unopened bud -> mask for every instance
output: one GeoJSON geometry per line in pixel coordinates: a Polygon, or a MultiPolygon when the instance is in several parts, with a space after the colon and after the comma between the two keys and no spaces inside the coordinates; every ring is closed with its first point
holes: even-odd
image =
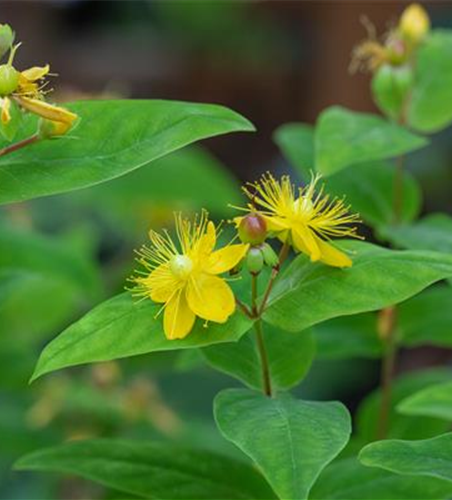
{"type": "Polygon", "coordinates": [[[258,245],[264,242],[266,238],[267,234],[267,225],[264,218],[256,212],[252,212],[242,218],[239,225],[238,229],[238,233],[240,238],[243,243],[254,245],[258,245]]]}
{"type": "Polygon", "coordinates": [[[387,41],[386,47],[387,59],[390,64],[395,65],[403,64],[407,60],[408,54],[406,43],[402,39],[398,37],[393,36],[387,41]]]}
{"type": "Polygon", "coordinates": [[[8,24],[0,24],[0,59],[10,50],[14,41],[14,33],[11,28],[8,24]]]}
{"type": "Polygon", "coordinates": [[[394,66],[385,63],[375,74],[372,81],[372,89],[375,100],[381,110],[393,119],[399,118],[402,112],[406,98],[413,85],[414,79],[412,67],[408,65],[394,66]]]}
{"type": "Polygon", "coordinates": [[[277,255],[274,251],[272,247],[267,243],[264,243],[261,248],[262,253],[264,258],[264,261],[266,265],[273,268],[277,266],[279,262],[278,256],[277,255]]]}
{"type": "Polygon", "coordinates": [[[264,258],[263,253],[260,247],[251,247],[248,252],[245,261],[246,267],[249,272],[253,274],[257,274],[261,272],[264,266],[264,258]]]}
{"type": "Polygon", "coordinates": [[[420,4],[416,3],[417,4],[412,4],[405,9],[400,19],[398,28],[400,33],[404,38],[413,43],[419,43],[423,39],[430,29],[430,19],[425,9],[420,4]]]}
{"type": "Polygon", "coordinates": [[[8,64],[0,65],[0,96],[2,97],[7,96],[14,92],[17,88],[19,83],[19,72],[15,68],[8,64]]]}

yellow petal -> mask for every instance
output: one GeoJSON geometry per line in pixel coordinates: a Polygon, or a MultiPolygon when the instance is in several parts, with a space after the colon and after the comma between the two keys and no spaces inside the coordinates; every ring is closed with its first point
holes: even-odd
{"type": "Polygon", "coordinates": [[[58,106],[52,105],[44,101],[20,96],[16,96],[15,98],[21,106],[25,109],[46,119],[71,125],[77,119],[77,115],[66,109],[58,106]]]}
{"type": "Polygon", "coordinates": [[[198,253],[204,256],[210,254],[215,246],[216,242],[216,231],[214,223],[210,220],[207,225],[206,233],[201,237],[198,243],[195,247],[194,252],[198,253]]]}
{"type": "Polygon", "coordinates": [[[189,306],[196,315],[206,320],[222,323],[225,322],[235,309],[235,299],[232,291],[228,284],[222,279],[216,276],[212,276],[207,274],[202,274],[192,278],[187,287],[187,298],[189,306]]]}
{"type": "Polygon", "coordinates": [[[266,222],[267,226],[267,230],[270,232],[278,233],[278,232],[286,230],[290,227],[290,225],[288,221],[281,217],[275,216],[267,216],[265,215],[263,216],[266,222]]]}
{"type": "Polygon", "coordinates": [[[352,261],[346,254],[339,250],[329,243],[317,238],[317,241],[321,254],[320,260],[324,263],[331,266],[343,268],[344,267],[352,267],[352,261]]]}
{"type": "Polygon", "coordinates": [[[228,271],[235,267],[244,257],[249,247],[249,244],[232,244],[234,245],[229,245],[210,254],[204,269],[206,273],[215,274],[220,274],[228,271]]]}
{"type": "Polygon", "coordinates": [[[43,78],[48,74],[50,70],[50,67],[51,66],[47,65],[43,67],[33,67],[28,69],[21,72],[21,76],[23,76],[27,81],[32,82],[39,80],[43,78]]]}
{"type": "Polygon", "coordinates": [[[165,306],[164,315],[164,332],[167,338],[171,340],[176,339],[181,339],[187,336],[192,329],[195,321],[195,314],[190,309],[187,302],[183,288],[177,292],[165,306]]]}
{"type": "Polygon", "coordinates": [[[292,238],[295,249],[306,254],[310,256],[311,261],[317,261],[321,258],[321,254],[318,243],[321,240],[315,236],[312,230],[301,224],[298,224],[292,228],[292,238]]]}
{"type": "Polygon", "coordinates": [[[139,281],[150,289],[150,296],[153,301],[160,303],[167,302],[182,285],[180,281],[175,278],[169,267],[168,263],[161,265],[151,272],[151,274],[146,278],[139,281]]]}
{"type": "Polygon", "coordinates": [[[6,125],[10,122],[11,118],[10,110],[11,106],[11,100],[5,97],[6,98],[2,99],[1,106],[1,122],[6,125]]]}
{"type": "Polygon", "coordinates": [[[399,27],[401,34],[410,40],[417,42],[421,41],[430,29],[430,20],[426,11],[422,5],[416,3],[408,6],[403,12],[399,23],[399,27]]]}

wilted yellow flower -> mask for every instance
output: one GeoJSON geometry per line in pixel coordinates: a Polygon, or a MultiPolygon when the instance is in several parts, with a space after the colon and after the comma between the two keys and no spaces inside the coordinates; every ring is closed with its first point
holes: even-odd
{"type": "MultiPolygon", "coordinates": [[[[348,267],[352,265],[351,259],[344,253],[331,244],[330,238],[343,236],[356,237],[356,228],[347,224],[359,222],[358,214],[348,214],[349,207],[345,206],[342,200],[332,199],[328,196],[323,194],[323,188],[316,194],[316,187],[319,177],[314,178],[305,188],[295,188],[288,176],[283,176],[279,182],[272,175],[268,174],[263,176],[260,182],[251,184],[244,188],[244,192],[253,201],[248,207],[249,211],[258,209],[267,222],[268,231],[272,233],[282,241],[291,244],[296,251],[305,253],[314,261],[320,261],[331,266],[340,267],[348,267]]],[[[240,223],[240,218],[236,218],[236,223],[240,223]]]]}
{"type": "Polygon", "coordinates": [[[420,42],[428,32],[430,28],[430,20],[426,11],[421,4],[416,3],[408,6],[404,11],[400,19],[398,28],[401,35],[410,41],[416,43],[420,42]]]}
{"type": "Polygon", "coordinates": [[[163,303],[164,317],[163,325],[165,334],[168,339],[181,339],[189,334],[197,317],[211,322],[224,323],[235,310],[235,300],[232,290],[223,278],[219,276],[235,267],[243,258],[248,248],[246,244],[230,244],[215,251],[217,233],[215,226],[208,218],[207,214],[204,210],[199,218],[191,221],[182,217],[180,213],[175,215],[177,242],[173,240],[167,232],[160,234],[152,230],[148,233],[152,245],[141,247],[138,260],[144,267],[145,271],[139,271],[131,279],[137,286],[132,290],[135,295],[150,299],[157,303],[163,303]]]}
{"type": "Polygon", "coordinates": [[[17,103],[20,107],[37,115],[44,119],[49,120],[53,123],[53,136],[65,134],[70,129],[77,118],[76,114],[64,108],[50,104],[44,100],[44,89],[46,85],[44,80],[50,70],[49,65],[41,67],[33,67],[21,72],[17,71],[12,65],[13,59],[16,51],[19,45],[12,47],[8,62],[0,66],[0,98],[1,120],[3,124],[7,124],[11,119],[10,111],[11,103],[11,99],[17,103]]]}

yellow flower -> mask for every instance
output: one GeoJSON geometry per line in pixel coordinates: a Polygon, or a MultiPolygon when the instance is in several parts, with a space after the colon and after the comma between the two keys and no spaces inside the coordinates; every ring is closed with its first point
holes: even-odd
{"type": "Polygon", "coordinates": [[[53,136],[63,135],[70,129],[77,118],[76,114],[64,108],[50,104],[44,100],[46,84],[44,80],[49,73],[50,69],[49,65],[41,67],[36,66],[20,72],[15,69],[12,65],[15,52],[19,45],[12,47],[8,63],[0,66],[0,89],[2,96],[0,103],[1,122],[6,125],[11,119],[10,110],[11,103],[9,99],[13,99],[21,108],[31,112],[52,123],[51,131],[53,136]]]}
{"type": "Polygon", "coordinates": [[[247,209],[254,210],[259,209],[267,224],[268,231],[274,234],[282,241],[291,244],[296,251],[305,253],[314,261],[320,261],[331,266],[340,267],[348,267],[352,265],[352,261],[346,254],[339,250],[330,243],[330,238],[343,236],[357,237],[355,228],[347,224],[359,222],[359,217],[355,214],[348,214],[349,207],[345,206],[342,200],[332,199],[323,194],[323,188],[316,194],[316,185],[319,178],[314,178],[306,187],[295,189],[288,176],[283,176],[279,182],[272,175],[268,174],[263,176],[260,182],[251,184],[243,190],[252,202],[247,209]]]}
{"type": "Polygon", "coordinates": [[[413,43],[418,43],[423,39],[430,29],[430,19],[425,9],[420,4],[416,3],[408,6],[404,11],[400,19],[398,28],[402,36],[413,43]]]}
{"type": "Polygon", "coordinates": [[[224,323],[235,310],[235,299],[231,289],[224,279],[219,276],[235,267],[243,259],[249,245],[239,244],[231,244],[215,251],[217,232],[215,226],[208,218],[207,214],[204,210],[199,219],[192,221],[182,218],[181,214],[175,214],[177,243],[175,243],[168,233],[159,234],[152,230],[148,233],[152,245],[142,247],[138,253],[139,257],[138,261],[144,266],[145,272],[139,272],[131,280],[137,285],[133,290],[135,295],[150,299],[157,303],[163,303],[164,317],[163,325],[165,334],[168,339],[180,339],[186,337],[192,329],[196,316],[208,321],[224,323]]]}

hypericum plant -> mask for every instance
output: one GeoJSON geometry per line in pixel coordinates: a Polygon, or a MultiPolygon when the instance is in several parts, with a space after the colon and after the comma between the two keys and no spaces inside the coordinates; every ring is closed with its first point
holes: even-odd
{"type": "MultiPolygon", "coordinates": [[[[143,498],[180,499],[308,499],[446,499],[452,496],[451,371],[447,367],[394,377],[398,349],[424,344],[452,347],[451,289],[449,281],[452,275],[451,218],[441,213],[417,220],[421,204],[420,186],[406,168],[408,154],[428,145],[426,134],[443,129],[452,121],[452,31],[432,29],[424,8],[414,4],[404,11],[398,23],[380,42],[374,34],[357,48],[352,56],[372,72],[372,93],[384,116],[360,113],[335,106],[323,111],[314,126],[296,123],[281,126],[274,138],[303,181],[269,175],[243,188],[249,204],[220,232],[204,210],[197,218],[176,214],[175,227],[167,232],[150,230],[150,243],[137,252],[140,268],[133,277],[131,289],[101,303],[57,336],[43,350],[31,380],[66,367],[164,351],[196,351],[213,368],[228,374],[246,387],[222,390],[214,400],[214,419],[221,434],[243,452],[242,459],[210,450],[202,442],[196,447],[165,441],[82,440],[31,453],[18,461],[17,469],[46,470],[77,474],[121,492],[143,498]],[[289,392],[305,378],[314,359],[349,359],[357,356],[382,359],[381,387],[364,399],[356,415],[353,436],[350,414],[342,402],[306,401],[289,392]],[[385,246],[357,240],[356,225],[361,219],[373,230],[373,237],[385,246]]],[[[0,203],[6,203],[72,190],[113,179],[200,139],[234,131],[252,131],[253,127],[246,119],[220,106],[163,101],[90,101],[67,105],[81,119],[75,134],[71,129],[59,140],[13,148],[5,142],[0,165],[0,203]]],[[[85,277],[69,255],[39,244],[74,267],[67,280],[85,277]]],[[[19,259],[10,261],[49,273],[54,269],[38,259],[19,259]]],[[[22,138],[37,127],[32,115],[26,115],[22,138]]],[[[3,96],[21,103],[16,86],[3,96]]]]}

